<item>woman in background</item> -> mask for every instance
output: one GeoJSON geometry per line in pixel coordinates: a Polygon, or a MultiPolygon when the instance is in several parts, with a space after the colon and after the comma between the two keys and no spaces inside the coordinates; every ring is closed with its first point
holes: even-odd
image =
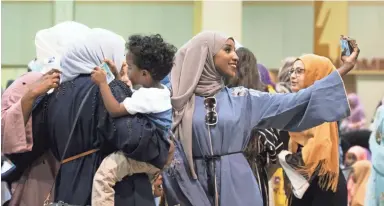
{"type": "MultiPolygon", "coordinates": [[[[145,116],[139,114],[126,116],[118,118],[112,118],[105,109],[99,90],[91,80],[90,75],[94,68],[102,64],[107,58],[113,62],[120,74],[124,62],[125,42],[124,38],[108,30],[96,28],[90,31],[85,38],[73,43],[61,59],[62,73],[60,87],[38,105],[36,114],[41,122],[41,128],[40,133],[45,134],[50,142],[50,148],[56,159],[64,158],[55,182],[55,202],[61,201],[73,205],[90,205],[92,185],[94,175],[104,157],[113,152],[121,150],[129,157],[141,161],[147,162],[159,168],[163,168],[168,157],[169,143],[164,141],[149,141],[153,138],[157,138],[160,132],[145,116]],[[66,150],[67,142],[69,146],[66,150]]],[[[164,62],[173,57],[174,53],[160,35],[143,36],[139,35],[130,38],[129,44],[136,45],[128,50],[134,54],[133,64],[129,66],[131,69],[136,67],[137,61],[143,62],[145,58],[145,63],[151,67],[164,66],[164,62]]],[[[146,174],[136,174],[124,178],[115,185],[115,205],[155,205],[152,187],[146,174]]],[[[114,97],[119,101],[131,96],[132,92],[125,82],[115,79],[109,85],[114,97]]]]}
{"type": "Polygon", "coordinates": [[[360,146],[353,146],[347,151],[345,160],[344,164],[346,167],[350,167],[356,162],[362,160],[370,160],[371,155],[369,151],[367,149],[360,146]]]}
{"type": "Polygon", "coordinates": [[[352,177],[351,174],[353,166],[356,162],[364,160],[370,160],[370,152],[366,149],[360,146],[352,146],[348,151],[345,156],[345,161],[344,163],[345,167],[342,171],[347,180],[348,198],[348,202],[350,202],[352,197],[352,191],[354,187],[354,182],[352,177]]]}
{"type": "MultiPolygon", "coordinates": [[[[294,195],[291,196],[291,205],[296,206],[309,206],[326,205],[332,206],[347,205],[347,192],[345,180],[340,170],[338,156],[339,140],[337,123],[333,121],[329,121],[320,125],[301,132],[290,132],[289,152],[285,151],[280,153],[279,158],[281,163],[287,165],[305,178],[307,189],[301,190],[294,188],[294,195]]],[[[291,91],[298,92],[303,89],[326,77],[337,69],[328,58],[312,54],[308,54],[300,57],[296,60],[291,70],[291,91]]],[[[343,56],[342,59],[344,63],[342,67],[336,70],[341,74],[345,74],[345,69],[355,64],[359,51],[357,46],[354,41],[350,41],[355,51],[349,57],[343,56]]],[[[326,110],[322,111],[328,115],[332,115],[326,110]]],[[[292,185],[299,183],[291,180],[292,185]]],[[[283,168],[288,169],[283,164],[283,168]]]]}
{"type": "MultiPolygon", "coordinates": [[[[287,196],[290,192],[290,188],[289,181],[285,181],[283,170],[280,166],[273,175],[269,183],[271,189],[274,193],[274,200],[275,206],[284,206],[288,205],[287,196]]],[[[279,81],[276,85],[276,93],[291,93],[290,84],[290,71],[294,63],[297,58],[293,57],[288,57],[283,60],[283,66],[279,70],[278,77],[278,81],[279,81]]],[[[286,131],[279,131],[280,138],[283,142],[283,149],[288,151],[289,133],[286,131]]]]}
{"type": "Polygon", "coordinates": [[[271,79],[269,71],[263,64],[257,64],[257,68],[258,68],[260,74],[261,82],[265,85],[266,85],[265,91],[271,93],[276,93],[275,88],[275,84],[271,79]]]}
{"type": "Polygon", "coordinates": [[[236,76],[229,78],[228,77],[225,79],[225,83],[229,88],[241,86],[261,91],[264,91],[265,87],[261,80],[261,77],[258,70],[256,57],[254,55],[249,49],[243,47],[239,47],[241,48],[236,49],[236,53],[239,59],[237,65],[237,69],[236,76]]]}
{"type": "Polygon", "coordinates": [[[31,162],[26,159],[20,158],[19,154],[32,151],[32,149],[41,148],[41,144],[47,144],[46,142],[41,143],[42,137],[33,135],[32,127],[33,123],[31,115],[33,104],[38,96],[45,94],[49,90],[58,86],[59,80],[59,71],[52,70],[52,64],[46,64],[49,58],[54,57],[59,59],[71,43],[77,39],[82,37],[86,32],[90,30],[87,26],[76,22],[69,21],[58,24],[53,27],[38,31],[35,38],[36,54],[37,58],[28,65],[34,68],[32,72],[29,72],[18,78],[4,93],[2,97],[2,152],[12,159],[16,165],[16,170],[8,177],[13,189],[12,198],[9,205],[23,206],[42,205],[54,180],[58,165],[57,161],[53,156],[50,151],[40,155],[35,161],[31,162]]]}
{"type": "MultiPolygon", "coordinates": [[[[268,182],[269,178],[267,168],[273,166],[276,162],[276,155],[282,150],[282,143],[279,139],[279,132],[274,129],[265,129],[261,130],[256,128],[251,131],[251,137],[244,153],[257,181],[259,185],[263,200],[264,206],[275,205],[269,198],[268,182]],[[278,146],[277,150],[266,151],[269,150],[263,146],[266,137],[270,142],[274,143],[274,147],[278,146]],[[267,162],[267,159],[272,157],[267,157],[268,153],[273,155],[274,162],[267,162]]],[[[264,91],[265,87],[260,79],[259,71],[257,67],[257,62],[256,58],[252,52],[246,48],[242,47],[235,50],[239,59],[237,66],[237,73],[235,77],[230,78],[226,78],[226,84],[229,88],[242,86],[251,89],[260,91],[264,91]]]]}
{"type": "Polygon", "coordinates": [[[351,175],[354,184],[352,189],[351,190],[351,199],[349,202],[349,206],[368,206],[364,204],[366,196],[367,186],[368,181],[371,171],[371,165],[370,161],[366,160],[360,160],[362,161],[358,161],[352,166],[353,168],[351,175]]]}
{"type": "MultiPolygon", "coordinates": [[[[376,108],[375,109],[375,115],[379,107],[383,105],[384,103],[384,95],[381,100],[379,102],[376,108]]],[[[369,128],[371,131],[375,129],[374,126],[373,121],[374,123],[374,117],[373,117],[370,124],[369,128]]]]}
{"type": "Polygon", "coordinates": [[[342,121],[342,122],[340,126],[342,132],[349,132],[364,129],[366,121],[365,116],[364,109],[357,94],[353,93],[349,94],[348,93],[348,98],[351,109],[351,115],[342,121]]]}
{"type": "Polygon", "coordinates": [[[370,137],[369,142],[370,149],[372,153],[372,169],[367,188],[365,202],[364,206],[384,206],[384,146],[384,106],[380,106],[377,110],[375,115],[375,119],[373,125],[373,129],[370,137]]]}
{"type": "Polygon", "coordinates": [[[295,57],[287,57],[282,61],[283,65],[279,70],[278,75],[278,83],[276,83],[276,92],[281,93],[289,93],[291,92],[290,85],[290,71],[293,65],[297,58],[295,57]]]}
{"type": "Polygon", "coordinates": [[[18,78],[14,82],[4,93],[2,97],[2,151],[10,160],[15,162],[16,166],[14,171],[4,178],[8,183],[12,183],[13,192],[12,193],[12,198],[9,205],[42,205],[48,193],[56,172],[56,161],[49,152],[43,155],[39,156],[37,160],[32,163],[22,159],[18,162],[17,154],[30,151],[35,144],[41,144],[41,142],[36,142],[37,138],[33,137],[32,132],[32,118],[30,117],[35,100],[40,96],[52,89],[57,87],[59,83],[59,77],[60,73],[56,70],[54,70],[44,75],[37,72],[29,72],[18,78]]]}

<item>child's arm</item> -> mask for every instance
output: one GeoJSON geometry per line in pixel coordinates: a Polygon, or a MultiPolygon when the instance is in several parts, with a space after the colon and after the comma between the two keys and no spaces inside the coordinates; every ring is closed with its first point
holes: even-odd
{"type": "Polygon", "coordinates": [[[100,90],[103,101],[105,106],[111,117],[115,118],[116,117],[124,116],[129,114],[127,110],[125,109],[124,105],[118,102],[114,97],[110,89],[109,85],[105,83],[99,85],[100,90]]]}
{"type": "Polygon", "coordinates": [[[96,67],[92,73],[91,77],[93,82],[98,85],[100,90],[103,101],[106,108],[106,109],[112,117],[118,117],[123,116],[128,114],[128,113],[124,106],[117,101],[114,97],[111,91],[107,82],[106,75],[105,71],[104,71],[98,67],[96,67]]]}

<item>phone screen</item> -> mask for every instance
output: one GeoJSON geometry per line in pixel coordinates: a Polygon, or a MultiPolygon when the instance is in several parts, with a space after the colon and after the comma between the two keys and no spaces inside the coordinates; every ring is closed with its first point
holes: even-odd
{"type": "Polygon", "coordinates": [[[347,40],[342,39],[341,41],[340,39],[341,49],[343,54],[347,56],[350,56],[351,54],[351,52],[349,44],[347,40]]]}
{"type": "Polygon", "coordinates": [[[104,61],[100,66],[100,68],[104,70],[106,72],[107,76],[107,80],[108,84],[111,82],[115,79],[115,77],[108,66],[104,61]]]}
{"type": "Polygon", "coordinates": [[[9,174],[14,170],[16,169],[16,167],[9,159],[2,156],[3,162],[2,160],[1,171],[2,178],[9,174]]]}

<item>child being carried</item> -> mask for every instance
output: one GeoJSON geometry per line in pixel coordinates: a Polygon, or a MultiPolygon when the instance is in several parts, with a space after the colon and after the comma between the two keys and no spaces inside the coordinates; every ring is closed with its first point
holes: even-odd
{"type": "MultiPolygon", "coordinates": [[[[142,69],[135,65],[133,59],[133,54],[129,53],[127,57],[128,68],[123,68],[121,72],[123,77],[123,75],[128,75],[132,85],[141,85],[142,87],[133,93],[131,97],[127,97],[123,102],[119,103],[114,97],[107,82],[106,72],[98,67],[92,73],[92,81],[99,86],[100,92],[106,109],[113,118],[128,115],[134,115],[137,113],[146,114],[149,119],[154,122],[157,127],[162,129],[163,133],[162,139],[168,139],[172,121],[172,117],[170,91],[166,86],[160,84],[160,80],[165,77],[157,75],[155,80],[153,77],[153,70],[147,69],[142,69]],[[125,74],[126,69],[128,70],[125,74]]],[[[114,205],[114,191],[113,186],[125,177],[138,173],[147,173],[153,180],[160,171],[160,169],[148,163],[137,161],[125,156],[123,152],[119,151],[109,155],[103,160],[94,177],[92,192],[92,206],[105,206],[114,205]]],[[[116,70],[112,62],[105,60],[111,70],[116,70]]],[[[163,71],[159,73],[168,74],[171,68],[167,71],[163,71]]],[[[167,164],[172,160],[169,157],[167,164]]],[[[174,149],[170,148],[170,153],[174,149]]]]}

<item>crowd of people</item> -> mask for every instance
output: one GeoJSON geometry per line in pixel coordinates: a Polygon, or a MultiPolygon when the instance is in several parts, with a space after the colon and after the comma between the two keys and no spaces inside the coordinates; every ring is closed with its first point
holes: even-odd
{"type": "Polygon", "coordinates": [[[272,81],[269,71],[250,50],[240,44],[232,37],[219,32],[207,31],[199,33],[178,49],[163,39],[161,35],[132,35],[126,40],[110,30],[91,28],[76,22],[64,22],[36,33],[36,58],[30,62],[28,72],[11,82],[2,95],[2,205],[74,205],[108,205],[229,206],[253,205],[258,206],[373,206],[384,205],[384,149],[384,107],[381,102],[369,127],[357,94],[346,94],[342,77],[354,68],[360,51],[355,40],[344,36],[340,37],[349,42],[352,51],[349,56],[341,54],[342,65],[337,69],[327,57],[310,54],[284,59],[276,82],[272,81]]]}

